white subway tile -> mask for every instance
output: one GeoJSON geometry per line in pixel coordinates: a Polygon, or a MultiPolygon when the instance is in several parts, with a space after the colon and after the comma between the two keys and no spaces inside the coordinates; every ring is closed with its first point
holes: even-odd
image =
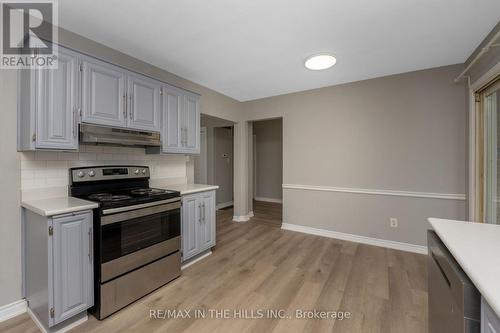
{"type": "Polygon", "coordinates": [[[104,146],[102,151],[104,153],[120,153],[120,147],[108,146],[104,146]]]}
{"type": "Polygon", "coordinates": [[[127,161],[128,159],[128,155],[126,154],[112,154],[113,156],[113,160],[118,161],[127,161]]]}
{"type": "Polygon", "coordinates": [[[103,147],[99,146],[91,145],[81,145],[80,147],[80,151],[86,152],[99,153],[103,152],[103,147]],[[83,147],[83,151],[82,149],[83,147]]]}
{"type": "Polygon", "coordinates": [[[36,152],[35,153],[35,159],[38,160],[46,160],[44,161],[51,160],[57,160],[58,158],[58,152],[52,152],[38,151],[36,152]]]}
{"type": "Polygon", "coordinates": [[[108,161],[113,160],[113,154],[109,153],[98,153],[97,156],[97,160],[102,161],[108,161]]]}
{"type": "Polygon", "coordinates": [[[49,187],[64,186],[68,185],[68,177],[63,177],[65,178],[56,178],[46,179],[45,185],[49,187]]]}
{"type": "Polygon", "coordinates": [[[96,153],[79,153],[79,160],[82,161],[95,161],[96,159],[96,153]]]}
{"type": "Polygon", "coordinates": [[[25,160],[24,160],[22,160],[21,163],[21,169],[26,169],[24,170],[33,169],[37,169],[44,168],[46,165],[46,161],[25,160]]]}
{"type": "Polygon", "coordinates": [[[67,169],[68,167],[68,162],[66,161],[47,161],[46,164],[46,168],[51,169],[67,169]]]}
{"type": "Polygon", "coordinates": [[[35,160],[35,153],[33,152],[20,152],[19,155],[20,153],[21,160],[35,160]]]}
{"type": "Polygon", "coordinates": [[[66,152],[60,152],[58,156],[58,160],[69,161],[74,161],[78,160],[79,156],[79,154],[78,153],[66,152]]]}
{"type": "Polygon", "coordinates": [[[35,174],[34,170],[21,170],[21,179],[24,180],[34,179],[35,178],[35,174]]]}

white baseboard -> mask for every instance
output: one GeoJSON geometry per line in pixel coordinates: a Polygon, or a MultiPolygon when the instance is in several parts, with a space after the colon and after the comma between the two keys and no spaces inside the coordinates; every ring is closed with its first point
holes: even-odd
{"type": "Polygon", "coordinates": [[[259,201],[275,203],[282,203],[282,199],[269,198],[265,197],[255,197],[254,199],[255,201],[259,201]]]}
{"type": "Polygon", "coordinates": [[[250,218],[254,216],[253,210],[246,215],[240,216],[233,216],[233,221],[236,222],[246,222],[250,220],[250,218]]]}
{"type": "Polygon", "coordinates": [[[0,307],[0,322],[4,321],[17,316],[26,312],[27,310],[27,304],[24,298],[20,300],[5,305],[0,307]]]}
{"type": "Polygon", "coordinates": [[[422,254],[427,254],[427,247],[418,245],[388,240],[369,237],[345,233],[327,230],[292,224],[286,223],[282,223],[282,229],[320,236],[344,240],[348,241],[394,249],[404,251],[422,254]]]}
{"type": "MultiPolygon", "coordinates": [[[[32,309],[27,308],[27,311],[32,320],[33,320],[38,328],[44,333],[64,333],[80,325],[88,320],[88,316],[87,314],[83,317],[59,329],[50,328],[52,329],[47,330],[39,320],[37,316],[30,310],[32,309]]],[[[60,325],[62,324],[57,324],[60,325]]]]}
{"type": "Polygon", "coordinates": [[[181,270],[183,270],[192,265],[202,260],[212,254],[212,251],[210,251],[200,256],[199,257],[187,262],[187,263],[181,266],[181,270]]]}
{"type": "Polygon", "coordinates": [[[216,207],[217,210],[232,206],[233,206],[233,201],[229,201],[231,202],[221,203],[217,204],[216,207]]]}

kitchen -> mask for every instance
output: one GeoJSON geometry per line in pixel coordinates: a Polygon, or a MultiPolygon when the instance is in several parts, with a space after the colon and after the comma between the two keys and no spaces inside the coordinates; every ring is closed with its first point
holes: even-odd
{"type": "MultiPolygon", "coordinates": [[[[219,45],[227,32],[214,18],[204,17],[211,24],[178,34],[170,28],[166,42],[148,44],[154,37],[120,22],[111,5],[93,3],[101,20],[91,27],[90,7],[59,0],[57,38],[42,39],[57,56],[57,68],[0,69],[2,122],[1,169],[6,175],[1,194],[3,264],[1,279],[0,331],[105,331],[251,331],[272,330],[358,332],[372,331],[415,332],[460,331],[471,332],[498,327],[498,302],[492,282],[499,273],[481,262],[494,259],[495,247],[478,239],[493,241],[496,234],[496,189],[488,186],[496,167],[489,158],[496,133],[492,125],[498,68],[499,4],[485,0],[482,21],[468,28],[461,24],[470,14],[471,4],[462,4],[452,21],[434,25],[428,45],[420,33],[397,20],[431,57],[396,55],[408,46],[395,31],[381,43],[386,60],[374,59],[374,72],[365,69],[370,55],[352,62],[346,54],[357,47],[352,45],[310,46],[280,38],[280,27],[272,24],[273,14],[264,17],[274,37],[264,38],[259,30],[240,31],[262,37],[262,45],[276,40],[275,56],[288,46],[293,59],[263,61],[270,74],[258,78],[261,53],[254,55],[237,37],[222,55],[209,44],[219,45]],[[231,123],[233,204],[217,208],[218,184],[195,184],[196,162],[201,150],[201,117],[215,117],[231,123]],[[255,195],[252,137],[254,122],[274,120],[282,121],[281,202],[263,206],[255,195]],[[309,68],[309,57],[333,48],[339,61],[323,71],[309,68]],[[442,293],[458,294],[452,272],[474,291],[464,298],[436,297],[442,293]],[[230,62],[240,54],[242,49],[247,67],[230,62]],[[232,74],[227,74],[215,56],[224,58],[232,74]],[[430,228],[437,232],[437,244],[427,240],[430,228]],[[126,38],[115,35],[120,27],[131,34],[126,38]],[[257,217],[264,215],[277,219],[268,224],[257,217]],[[462,244],[459,239],[469,234],[478,236],[462,244]],[[194,55],[211,51],[201,63],[194,55]],[[435,284],[436,276],[444,276],[444,284],[435,284]],[[167,319],[159,310],[171,310],[167,319]],[[295,311],[310,311],[310,317],[295,311]],[[192,311],[193,316],[176,314],[192,311]]],[[[132,1],[127,3],[141,17],[133,25],[151,28],[145,18],[166,8],[158,3],[154,12],[132,1]]],[[[191,19],[200,19],[201,8],[175,3],[175,8],[191,19]]],[[[239,11],[230,5],[236,17],[258,17],[258,6],[239,11]]],[[[283,24],[293,27],[293,17],[307,5],[296,2],[283,24]]],[[[437,18],[446,12],[443,4],[436,11],[424,10],[417,16],[437,18]]],[[[387,12],[417,7],[383,4],[387,12]]],[[[326,20],[326,12],[311,11],[308,15],[326,20]]],[[[296,38],[311,37],[306,27],[296,38]]],[[[171,22],[158,21],[156,27],[168,27],[171,22]]],[[[320,0],[315,9],[331,6],[320,0]]],[[[235,24],[232,19],[222,16],[224,23],[235,24]]],[[[365,47],[371,48],[370,38],[365,38],[365,47]]]]}

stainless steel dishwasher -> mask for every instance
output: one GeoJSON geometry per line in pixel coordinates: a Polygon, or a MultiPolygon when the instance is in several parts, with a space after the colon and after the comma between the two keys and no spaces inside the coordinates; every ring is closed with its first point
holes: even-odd
{"type": "Polygon", "coordinates": [[[480,294],[471,281],[433,230],[428,230],[428,317],[429,333],[463,333],[480,332],[480,294]]]}

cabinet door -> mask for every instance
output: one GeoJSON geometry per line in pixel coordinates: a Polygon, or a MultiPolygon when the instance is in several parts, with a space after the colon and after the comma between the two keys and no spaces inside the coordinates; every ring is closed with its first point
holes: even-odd
{"type": "Polygon", "coordinates": [[[52,281],[53,299],[52,303],[53,313],[51,320],[51,326],[52,326],[87,309],[93,305],[93,265],[92,240],[93,236],[92,227],[92,212],[85,212],[77,214],[54,217],[52,221],[53,232],[52,239],[52,281]]]}
{"type": "Polygon", "coordinates": [[[200,212],[201,206],[196,196],[184,196],[182,204],[182,228],[181,232],[182,244],[182,248],[183,252],[182,257],[184,261],[195,255],[199,253],[199,246],[198,235],[199,225],[201,222],[201,217],[200,212]]]}
{"type": "Polygon", "coordinates": [[[82,122],[119,127],[126,127],[127,120],[126,119],[126,75],[124,70],[112,65],[89,57],[85,57],[82,63],[83,68],[82,91],[82,122]]]}
{"type": "Polygon", "coordinates": [[[181,116],[184,108],[183,105],[183,95],[181,91],[172,87],[163,86],[162,118],[162,151],[166,153],[178,153],[182,151],[181,142],[181,116]]]}
{"type": "Polygon", "coordinates": [[[72,52],[63,48],[59,48],[58,69],[38,69],[35,76],[36,94],[36,133],[35,144],[36,148],[53,149],[78,149],[78,136],[77,119],[76,115],[79,106],[78,95],[78,57],[72,52]]]}
{"type": "Polygon", "coordinates": [[[200,117],[199,100],[199,96],[192,94],[185,94],[185,109],[183,113],[183,125],[182,127],[184,132],[183,149],[184,153],[195,154],[200,154],[200,117]]]}
{"type": "Polygon", "coordinates": [[[481,322],[480,326],[481,328],[481,333],[500,333],[500,319],[491,308],[484,298],[482,296],[481,301],[481,322]]]}
{"type": "Polygon", "coordinates": [[[156,81],[148,78],[133,74],[128,74],[128,106],[129,104],[128,112],[129,112],[127,124],[129,128],[150,131],[159,131],[160,127],[160,114],[159,110],[160,94],[160,84],[156,81]]]}
{"type": "Polygon", "coordinates": [[[199,233],[200,247],[200,252],[210,248],[215,245],[215,229],[216,225],[215,198],[215,191],[211,191],[202,193],[201,192],[199,201],[201,205],[201,220],[199,233]]]}

